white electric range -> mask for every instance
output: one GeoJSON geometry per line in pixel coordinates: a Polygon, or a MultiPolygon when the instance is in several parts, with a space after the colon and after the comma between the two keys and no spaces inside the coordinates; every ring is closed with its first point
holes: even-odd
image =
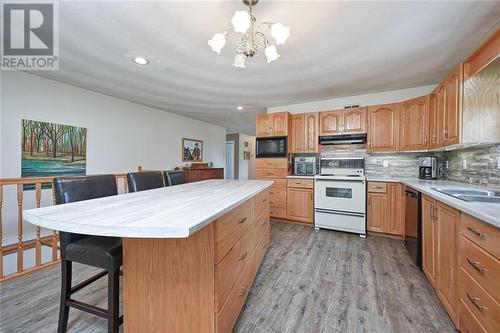
{"type": "Polygon", "coordinates": [[[366,234],[366,179],[364,173],[364,158],[321,158],[320,163],[320,174],[315,176],[315,229],[323,228],[359,234],[363,238],[366,234]]]}

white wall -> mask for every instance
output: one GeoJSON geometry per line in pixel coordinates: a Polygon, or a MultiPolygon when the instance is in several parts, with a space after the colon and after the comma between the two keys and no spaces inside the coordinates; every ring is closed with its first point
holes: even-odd
{"type": "MultiPolygon", "coordinates": [[[[170,169],[183,164],[181,158],[181,137],[200,139],[204,142],[204,162],[212,161],[216,167],[225,167],[225,128],[162,111],[25,73],[2,71],[0,81],[1,86],[0,125],[0,177],[21,177],[21,119],[28,119],[83,127],[87,128],[88,141],[87,146],[87,174],[137,171],[139,164],[148,169],[170,169]]],[[[7,187],[4,193],[3,228],[4,246],[17,234],[15,188],[7,187]]],[[[25,192],[25,208],[34,207],[34,192],[25,192]]],[[[43,204],[50,204],[50,194],[45,191],[42,197],[43,204]]],[[[33,226],[25,223],[26,234],[33,231],[33,226]]]]}
{"type": "Polygon", "coordinates": [[[425,86],[375,93],[360,95],[317,101],[288,105],[272,107],[267,108],[267,113],[286,111],[293,113],[313,112],[339,109],[343,109],[347,105],[358,105],[363,106],[383,104],[394,103],[421,96],[430,93],[438,85],[428,85],[430,86],[425,86]]]}

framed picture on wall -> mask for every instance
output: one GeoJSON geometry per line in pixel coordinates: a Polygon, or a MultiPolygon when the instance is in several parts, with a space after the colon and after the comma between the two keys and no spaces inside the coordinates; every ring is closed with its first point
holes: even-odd
{"type": "Polygon", "coordinates": [[[182,162],[203,162],[203,141],[201,140],[192,139],[186,138],[182,138],[182,162]]]}

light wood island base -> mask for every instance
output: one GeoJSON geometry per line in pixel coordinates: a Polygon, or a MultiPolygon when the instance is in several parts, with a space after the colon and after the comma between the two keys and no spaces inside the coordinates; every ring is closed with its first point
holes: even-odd
{"type": "Polygon", "coordinates": [[[124,327],[126,332],[148,332],[152,333],[175,332],[231,332],[245,301],[263,257],[269,245],[270,233],[269,206],[269,190],[265,190],[227,213],[212,223],[187,238],[171,239],[157,239],[125,238],[123,243],[124,259],[123,299],[124,305],[124,327]]]}

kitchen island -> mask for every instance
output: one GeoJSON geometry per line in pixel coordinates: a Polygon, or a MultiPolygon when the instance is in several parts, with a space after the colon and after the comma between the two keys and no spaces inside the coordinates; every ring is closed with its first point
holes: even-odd
{"type": "Polygon", "coordinates": [[[24,220],[42,227],[81,234],[123,237],[123,295],[125,332],[230,332],[234,326],[268,246],[270,238],[269,219],[269,189],[273,181],[208,180],[200,182],[180,185],[24,211],[24,220]]]}

